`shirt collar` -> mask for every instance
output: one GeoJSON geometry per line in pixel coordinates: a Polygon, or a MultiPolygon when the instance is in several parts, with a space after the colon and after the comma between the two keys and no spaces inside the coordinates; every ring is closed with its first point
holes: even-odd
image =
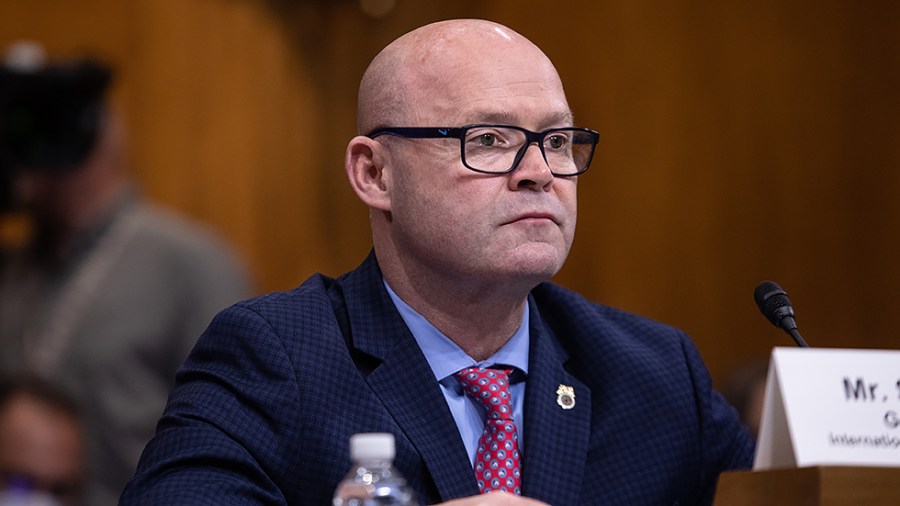
{"type": "MultiPolygon", "coordinates": [[[[529,307],[527,299],[523,312],[522,322],[511,338],[495,353],[484,361],[478,362],[466,354],[461,348],[402,300],[391,288],[385,279],[384,285],[398,311],[410,330],[423,353],[437,380],[441,382],[463,368],[477,366],[487,367],[497,364],[512,366],[521,371],[522,375],[527,375],[529,354],[529,307]]],[[[516,382],[517,373],[510,381],[516,382]]]]}

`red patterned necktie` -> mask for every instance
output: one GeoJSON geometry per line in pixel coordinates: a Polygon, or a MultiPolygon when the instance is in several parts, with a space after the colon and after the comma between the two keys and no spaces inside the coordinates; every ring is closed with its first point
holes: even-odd
{"type": "Polygon", "coordinates": [[[520,459],[517,441],[518,437],[513,415],[508,377],[512,370],[473,368],[462,369],[455,376],[465,392],[469,397],[478,401],[484,408],[487,414],[474,465],[475,476],[481,493],[486,494],[495,491],[504,491],[520,495],[521,482],[520,459]]]}

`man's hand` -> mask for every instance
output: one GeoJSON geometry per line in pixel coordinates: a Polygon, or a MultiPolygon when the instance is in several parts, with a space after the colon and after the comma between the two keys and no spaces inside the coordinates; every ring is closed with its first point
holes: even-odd
{"type": "Polygon", "coordinates": [[[504,492],[496,492],[489,494],[476,496],[450,501],[445,503],[441,503],[442,506],[543,506],[550,506],[543,502],[518,496],[504,492]]]}

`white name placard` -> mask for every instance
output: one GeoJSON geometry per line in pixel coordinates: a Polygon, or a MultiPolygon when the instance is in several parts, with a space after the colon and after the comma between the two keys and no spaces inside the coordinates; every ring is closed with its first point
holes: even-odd
{"type": "Polygon", "coordinates": [[[900,351],[811,348],[774,348],[770,362],[765,397],[754,469],[758,470],[782,467],[799,467],[824,465],[875,466],[900,466],[900,351]]]}

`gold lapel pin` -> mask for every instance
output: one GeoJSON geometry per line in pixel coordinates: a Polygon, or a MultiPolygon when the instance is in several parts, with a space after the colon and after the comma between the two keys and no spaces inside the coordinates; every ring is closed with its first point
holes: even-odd
{"type": "Polygon", "coordinates": [[[575,405],[575,396],[573,387],[565,385],[560,384],[557,393],[557,402],[560,407],[567,410],[572,409],[575,405]]]}

